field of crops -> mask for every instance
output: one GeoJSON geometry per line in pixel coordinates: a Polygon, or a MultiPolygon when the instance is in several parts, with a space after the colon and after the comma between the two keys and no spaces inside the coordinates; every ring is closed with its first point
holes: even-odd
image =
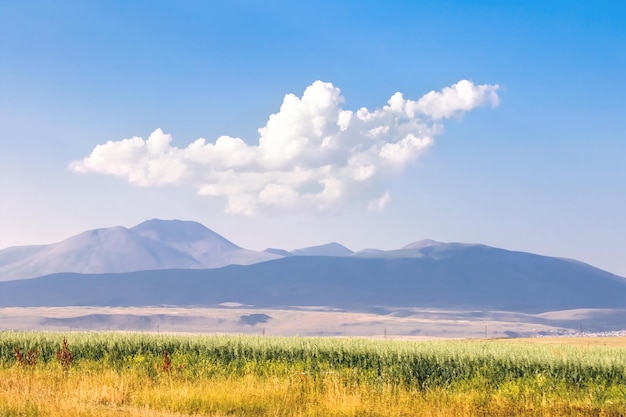
{"type": "Polygon", "coordinates": [[[530,415],[626,416],[626,347],[584,344],[539,344],[505,341],[456,341],[420,342],[333,338],[295,338],[87,333],[60,334],[3,332],[0,336],[0,416],[42,416],[81,415],[88,416],[139,415],[276,416],[465,416],[486,415],[495,416],[530,415]]]}

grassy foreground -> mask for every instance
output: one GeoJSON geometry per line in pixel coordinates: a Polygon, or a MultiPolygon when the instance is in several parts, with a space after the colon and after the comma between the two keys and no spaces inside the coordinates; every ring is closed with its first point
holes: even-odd
{"type": "Polygon", "coordinates": [[[67,334],[67,350],[62,349],[62,334],[3,332],[0,336],[0,416],[228,416],[626,416],[626,345],[605,346],[588,343],[540,344],[509,341],[422,342],[226,336],[187,336],[130,334],[67,334]]]}

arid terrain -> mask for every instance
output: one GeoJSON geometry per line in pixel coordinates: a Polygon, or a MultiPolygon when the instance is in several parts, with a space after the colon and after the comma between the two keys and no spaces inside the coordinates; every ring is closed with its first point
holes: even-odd
{"type": "Polygon", "coordinates": [[[599,328],[612,328],[614,335],[626,327],[626,310],[575,310],[536,314],[531,314],[491,311],[472,311],[416,308],[372,309],[368,312],[349,312],[321,307],[306,307],[286,309],[253,308],[234,304],[227,304],[219,308],[142,307],[52,307],[0,308],[0,330],[70,331],[143,331],[152,332],[260,334],[282,336],[356,336],[360,337],[429,339],[444,338],[496,338],[577,335],[594,333],[599,328]]]}

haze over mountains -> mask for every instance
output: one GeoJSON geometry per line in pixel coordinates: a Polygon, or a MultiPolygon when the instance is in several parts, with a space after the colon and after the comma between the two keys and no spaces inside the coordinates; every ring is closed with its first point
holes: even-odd
{"type": "Polygon", "coordinates": [[[242,248],[199,223],[191,221],[151,219],[129,229],[121,226],[91,230],[78,234],[60,242],[46,245],[12,247],[0,251],[0,281],[31,278],[62,272],[72,272],[88,274],[129,272],[147,270],[174,269],[201,269],[218,268],[230,265],[247,265],[292,256],[330,256],[383,257],[387,258],[424,256],[435,248],[447,248],[451,245],[428,240],[417,241],[397,250],[388,251],[369,249],[357,253],[336,242],[288,251],[283,249],[269,248],[261,252],[242,248]]]}
{"type": "Polygon", "coordinates": [[[58,272],[103,273],[180,268],[187,269],[216,268],[232,264],[246,265],[278,258],[282,256],[266,252],[261,252],[243,249],[197,222],[174,220],[167,221],[154,219],[142,223],[130,229],[121,226],[87,231],[60,242],[48,245],[17,247],[10,248],[0,251],[0,281],[37,277],[58,272]]]}
{"type": "Polygon", "coordinates": [[[418,241],[393,251],[367,250],[356,253],[336,243],[288,252],[280,249],[257,252],[241,248],[196,222],[150,220],[130,229],[118,227],[88,231],[56,244],[32,247],[10,248],[0,252],[0,273],[4,282],[0,282],[0,306],[148,306],[165,305],[194,306],[218,306],[224,303],[237,303],[269,308],[288,308],[292,306],[322,306],[364,312],[382,306],[395,308],[420,307],[539,312],[582,308],[605,309],[626,308],[626,279],[573,260],[555,258],[494,248],[483,245],[418,241]],[[22,279],[55,272],[59,273],[34,279],[22,279]]]}

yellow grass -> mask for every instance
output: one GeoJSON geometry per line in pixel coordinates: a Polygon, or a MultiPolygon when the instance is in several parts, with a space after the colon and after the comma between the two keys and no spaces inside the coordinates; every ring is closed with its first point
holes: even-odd
{"type": "Polygon", "coordinates": [[[129,370],[119,372],[103,369],[72,370],[65,374],[59,366],[45,366],[31,370],[14,367],[0,371],[0,416],[88,416],[92,417],[119,416],[137,417],[152,416],[354,416],[458,416],[465,417],[481,415],[496,416],[551,416],[620,415],[618,410],[600,412],[592,407],[589,399],[567,400],[548,394],[539,402],[532,393],[508,392],[523,389],[513,384],[496,392],[490,392],[487,385],[484,390],[471,389],[452,392],[441,389],[428,390],[423,392],[383,386],[378,388],[346,385],[340,376],[329,374],[321,381],[310,381],[305,374],[279,378],[261,378],[252,374],[241,377],[192,380],[169,374],[160,374],[155,378],[149,378],[137,371],[129,370]]]}

